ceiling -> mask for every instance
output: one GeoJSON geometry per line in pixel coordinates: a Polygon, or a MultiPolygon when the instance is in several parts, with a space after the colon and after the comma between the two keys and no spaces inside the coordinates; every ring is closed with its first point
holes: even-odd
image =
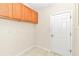
{"type": "Polygon", "coordinates": [[[40,10],[41,8],[45,8],[50,6],[54,6],[53,5],[52,3],[25,3],[23,4],[27,5],[32,8],[36,10],[40,10]]]}

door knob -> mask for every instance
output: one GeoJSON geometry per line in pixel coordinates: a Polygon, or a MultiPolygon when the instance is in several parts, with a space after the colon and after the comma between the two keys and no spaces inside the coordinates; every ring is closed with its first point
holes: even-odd
{"type": "Polygon", "coordinates": [[[53,34],[51,34],[51,37],[53,37],[53,34]]]}

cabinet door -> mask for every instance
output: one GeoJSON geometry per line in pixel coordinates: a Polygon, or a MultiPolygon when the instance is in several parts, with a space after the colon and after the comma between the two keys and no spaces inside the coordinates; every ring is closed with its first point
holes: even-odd
{"type": "Polygon", "coordinates": [[[8,17],[11,18],[13,18],[12,13],[12,3],[8,3],[9,7],[9,13],[8,17]]]}
{"type": "Polygon", "coordinates": [[[23,17],[22,15],[22,21],[30,22],[31,20],[31,12],[30,8],[27,7],[23,5],[22,8],[22,13],[23,17]]]}
{"type": "Polygon", "coordinates": [[[31,18],[33,23],[38,23],[38,13],[34,11],[32,11],[32,15],[31,18]]]}
{"type": "Polygon", "coordinates": [[[12,8],[13,6],[13,11],[12,9],[13,13],[12,11],[13,15],[12,14],[13,18],[19,21],[20,21],[22,17],[21,18],[22,14],[22,12],[21,8],[22,10],[21,5],[20,3],[13,3],[12,8]]]}
{"type": "Polygon", "coordinates": [[[9,13],[9,7],[8,3],[0,3],[0,16],[4,17],[8,17],[9,13]]]}

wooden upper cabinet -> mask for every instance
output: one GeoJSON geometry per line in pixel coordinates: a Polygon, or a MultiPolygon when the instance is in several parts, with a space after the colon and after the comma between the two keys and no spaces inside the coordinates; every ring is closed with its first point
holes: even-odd
{"type": "Polygon", "coordinates": [[[9,15],[9,5],[6,3],[0,3],[0,16],[4,17],[8,17],[9,15]]]}
{"type": "Polygon", "coordinates": [[[22,6],[22,13],[23,17],[22,15],[22,21],[28,21],[28,22],[32,20],[31,17],[31,10],[27,7],[23,5],[22,6]]]}
{"type": "Polygon", "coordinates": [[[29,7],[23,5],[22,8],[23,19],[22,20],[27,22],[38,23],[38,13],[34,11],[34,10],[29,8],[29,7]]]}
{"type": "Polygon", "coordinates": [[[14,16],[12,17],[18,21],[20,21],[22,17],[22,8],[20,7],[22,7],[20,3],[13,3],[12,5],[13,11],[12,9],[13,13],[12,16],[14,16]]]}
{"type": "Polygon", "coordinates": [[[32,9],[20,3],[0,3],[0,16],[5,17],[9,19],[9,18],[13,20],[20,21],[29,22],[34,23],[38,23],[38,13],[32,9]]]}
{"type": "Polygon", "coordinates": [[[37,24],[38,22],[38,13],[36,11],[32,11],[32,12],[31,16],[32,22],[37,24]]]}

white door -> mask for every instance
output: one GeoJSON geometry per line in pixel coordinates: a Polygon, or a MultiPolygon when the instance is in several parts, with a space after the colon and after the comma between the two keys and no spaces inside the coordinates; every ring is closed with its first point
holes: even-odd
{"type": "Polygon", "coordinates": [[[51,16],[50,23],[51,39],[52,39],[52,51],[57,53],[61,55],[71,55],[71,22],[70,13],[68,12],[66,13],[57,14],[53,16],[51,16]]]}

